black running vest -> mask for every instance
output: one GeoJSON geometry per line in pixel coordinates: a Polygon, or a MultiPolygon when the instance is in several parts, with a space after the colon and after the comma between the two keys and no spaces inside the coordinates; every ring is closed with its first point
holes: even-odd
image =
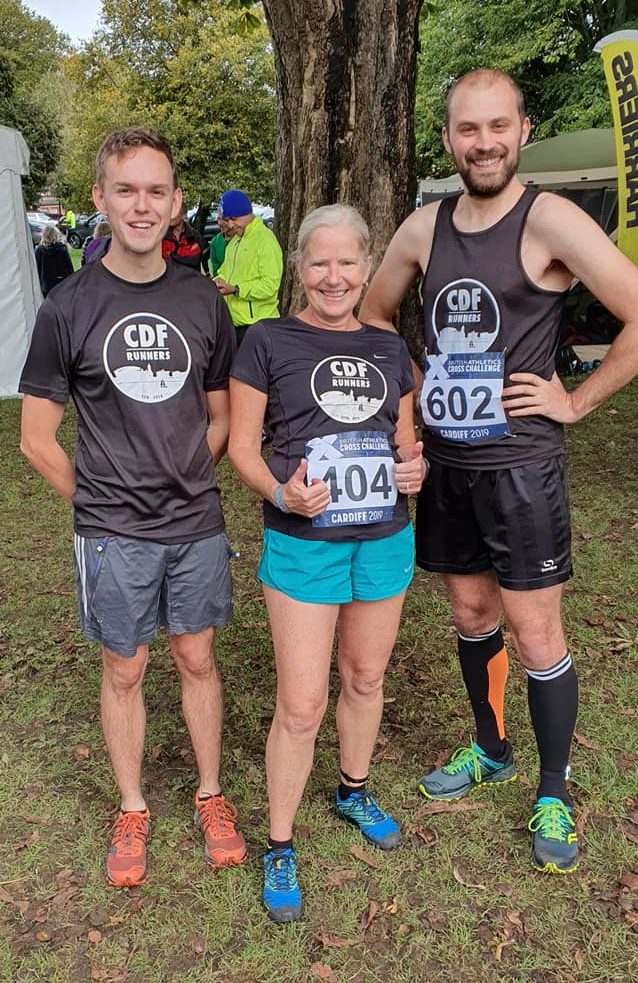
{"type": "Polygon", "coordinates": [[[511,373],[525,371],[548,379],[552,376],[559,335],[561,312],[567,292],[546,291],[532,283],[521,265],[521,241],[527,215],[538,191],[527,188],[513,208],[496,225],[478,232],[460,232],[452,222],[459,195],[442,201],[437,214],[430,260],[422,281],[426,358],[421,405],[427,429],[426,440],[428,456],[446,464],[481,469],[507,468],[551,457],[563,452],[563,426],[539,415],[510,418],[504,411],[500,394],[511,373]]]}

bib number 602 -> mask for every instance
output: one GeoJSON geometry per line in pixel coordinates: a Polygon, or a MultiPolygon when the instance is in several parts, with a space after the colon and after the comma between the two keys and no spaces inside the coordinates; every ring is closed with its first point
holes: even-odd
{"type": "Polygon", "coordinates": [[[468,394],[463,387],[455,385],[445,389],[440,386],[435,386],[430,389],[426,397],[426,406],[431,419],[437,422],[450,418],[456,421],[463,421],[470,418],[474,421],[489,420],[495,419],[495,413],[487,410],[493,396],[492,392],[488,386],[475,386],[469,393],[469,398],[480,399],[478,405],[474,407],[470,417],[468,410],[468,394]]]}

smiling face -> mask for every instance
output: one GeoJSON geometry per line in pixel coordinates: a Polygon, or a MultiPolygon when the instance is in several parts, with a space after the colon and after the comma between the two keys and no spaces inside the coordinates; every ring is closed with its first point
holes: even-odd
{"type": "Polygon", "coordinates": [[[347,225],[319,226],[308,238],[297,271],[307,299],[306,315],[308,320],[320,327],[342,329],[358,325],[353,311],[359,301],[364,284],[370,273],[371,257],[362,255],[361,240],[347,225]]]}
{"type": "Polygon", "coordinates": [[[171,219],[180,209],[182,200],[181,191],[174,186],[173,173],[170,163],[164,153],[147,146],[140,146],[118,155],[111,155],[105,160],[103,182],[93,186],[93,199],[98,210],[107,214],[111,225],[113,240],[112,249],[134,261],[155,254],[161,257],[161,242],[171,219]]]}
{"type": "Polygon", "coordinates": [[[521,116],[515,89],[504,78],[489,83],[469,82],[459,84],[453,93],[448,109],[448,123],[442,132],[445,149],[453,156],[458,172],[470,196],[487,198],[496,196],[510,184],[518,168],[521,148],[527,140],[530,130],[529,118],[521,116]]]}

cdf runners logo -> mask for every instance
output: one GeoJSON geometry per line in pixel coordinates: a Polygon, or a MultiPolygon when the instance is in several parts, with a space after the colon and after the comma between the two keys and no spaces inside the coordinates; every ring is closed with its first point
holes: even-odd
{"type": "Polygon", "coordinates": [[[444,286],[435,299],[432,311],[432,325],[438,341],[438,350],[444,354],[486,352],[498,336],[500,325],[500,312],[495,298],[489,288],[480,281],[468,278],[455,281],[444,286]]]}
{"type": "Polygon", "coordinates": [[[384,376],[375,365],[363,359],[335,355],[321,361],[314,369],[311,379],[311,389],[313,397],[324,412],[331,418],[340,422],[350,423],[367,420],[375,414],[384,403],[387,393],[387,384],[384,376]]]}
{"type": "Polygon", "coordinates": [[[127,316],[115,324],[105,340],[103,350],[103,361],[107,373],[117,389],[125,395],[139,402],[150,403],[160,402],[171,398],[181,390],[189,373],[191,365],[191,355],[184,336],[171,322],[153,313],[140,312],[127,316]]]}

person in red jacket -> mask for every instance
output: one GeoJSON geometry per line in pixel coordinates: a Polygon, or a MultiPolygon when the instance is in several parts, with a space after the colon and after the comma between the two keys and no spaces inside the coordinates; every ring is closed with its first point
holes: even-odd
{"type": "Polygon", "coordinates": [[[162,257],[166,262],[170,259],[204,273],[208,276],[208,268],[209,246],[197,230],[186,221],[184,205],[182,205],[177,215],[173,216],[169,227],[162,243],[162,257]]]}

